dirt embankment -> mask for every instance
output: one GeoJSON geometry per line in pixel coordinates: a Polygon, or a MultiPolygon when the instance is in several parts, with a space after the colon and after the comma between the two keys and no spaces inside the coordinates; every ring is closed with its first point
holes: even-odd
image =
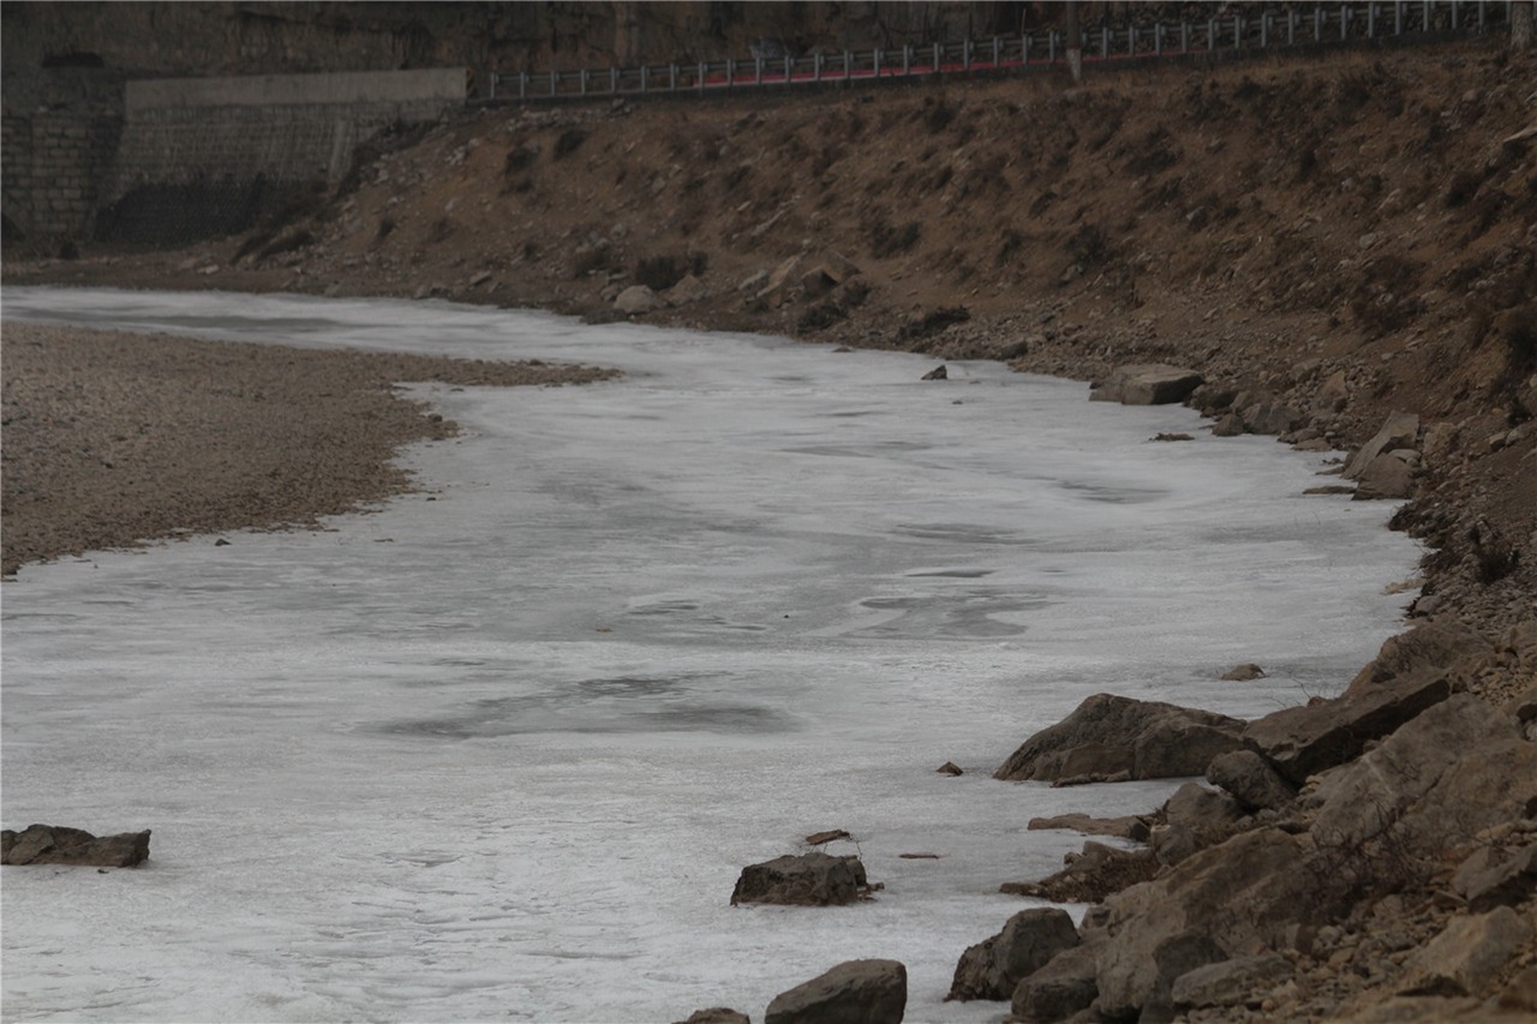
{"type": "MultiPolygon", "coordinates": [[[[554,309],[600,319],[623,317],[614,302],[635,284],[650,287],[662,304],[636,315],[651,322],[787,333],[811,340],[929,352],[940,358],[1004,358],[1021,369],[1096,380],[1117,364],[1159,361],[1195,368],[1209,381],[1196,400],[1204,410],[1303,444],[1360,447],[1397,411],[1418,417],[1400,447],[1414,496],[1394,521],[1427,541],[1426,587],[1412,614],[1480,636],[1449,653],[1419,640],[1387,652],[1351,689],[1363,701],[1426,673],[1499,709],[1531,683],[1537,652],[1537,115],[1537,56],[1510,56],[1489,43],[1116,75],[1073,89],[1054,77],[767,98],[476,113],[363,153],[345,185],[286,222],[180,254],[111,255],[6,268],[6,281],[412,296],[554,309]],[[1261,429],[1245,409],[1281,410],[1278,427],[1261,429]]],[[[1332,855],[1346,886],[1328,924],[1286,931],[1293,981],[1254,981],[1252,1011],[1272,1019],[1315,1019],[1391,997],[1437,941],[1458,949],[1473,914],[1451,879],[1476,846],[1493,870],[1530,844],[1532,806],[1517,820],[1445,840],[1440,852],[1373,858],[1411,815],[1332,855]]],[[[1499,965],[1456,1003],[1437,980],[1405,1017],[1493,1012],[1492,998],[1537,968],[1537,938],[1516,929],[1499,965]]],[[[1233,848],[1317,848],[1314,817],[1368,806],[1338,788],[1313,811],[1249,817],[1233,848]]],[[[1168,913],[1184,869],[1159,876],[1172,895],[1113,924],[1121,937],[1168,913]]],[[[1468,728],[1506,729],[1456,704],[1468,728]]],[[[1210,867],[1221,843],[1191,860],[1210,867]]],[[[1246,1015],[1240,1002],[1211,1019],[1246,1015]]]]}

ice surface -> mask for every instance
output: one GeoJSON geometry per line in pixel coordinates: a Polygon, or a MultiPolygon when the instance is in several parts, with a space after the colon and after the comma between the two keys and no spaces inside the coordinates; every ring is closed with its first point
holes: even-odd
{"type": "Polygon", "coordinates": [[[4,869],[3,966],[5,1019],[669,1021],[720,1003],[759,1017],[771,997],[847,958],[892,957],[910,968],[909,1020],[999,1020],[1001,1003],[941,1004],[958,955],[1027,903],[997,894],[998,883],[1047,875],[1080,837],[1024,830],[1029,817],[1075,810],[1114,815],[1150,809],[1175,782],[1065,789],[994,782],[987,775],[1026,736],[1102,690],[1252,716],[1339,688],[1397,626],[1405,596],[1383,597],[1383,585],[1409,575],[1418,551],[1383,526],[1389,505],[1300,496],[1321,462],[1258,437],[1148,444],[1156,431],[1199,431],[1190,410],[1088,404],[1084,385],[1013,374],[995,363],[951,363],[948,382],[919,382],[933,359],[623,325],[594,327],[542,314],[424,303],[6,288],[5,316],[295,344],[582,362],[624,368],[627,378],[578,388],[419,388],[464,434],[405,454],[424,490],[313,533],[230,535],[26,568],[3,591],[3,797],[6,828],[42,821],[108,832],[152,827],[152,860],[137,871],[4,869]],[[728,899],[741,866],[801,849],[801,836],[848,828],[881,892],[874,902],[842,909],[730,908],[728,899]],[[1258,661],[1272,678],[1227,684],[1216,677],[1237,661],[1258,661]],[[933,772],[948,759],[967,769],[958,779],[933,772]]]}

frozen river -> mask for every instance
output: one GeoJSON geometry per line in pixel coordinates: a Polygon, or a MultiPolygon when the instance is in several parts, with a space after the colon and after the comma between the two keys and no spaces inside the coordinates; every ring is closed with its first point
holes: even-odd
{"type": "Polygon", "coordinates": [[[417,388],[464,433],[404,454],[423,488],[371,514],[334,518],[324,533],[232,534],[27,568],[3,587],[3,812],[7,829],[39,821],[109,832],[153,828],[152,859],[138,870],[6,868],[3,874],[3,1016],[8,1020],[399,1020],[672,1021],[721,1003],[760,1019],[771,997],[847,958],[894,957],[909,966],[909,1020],[998,1021],[1004,1003],[941,1004],[958,955],[1027,904],[996,887],[1049,874],[1082,837],[1024,829],[1029,817],[1075,810],[1114,814],[1151,809],[1173,782],[1063,789],[995,782],[988,775],[1024,738],[1102,690],[1251,716],[1339,689],[1397,625],[1406,596],[1384,597],[1384,585],[1411,575],[1418,550],[1384,527],[1389,505],[1303,496],[1321,462],[1263,438],[1212,439],[1189,409],[1089,404],[1085,385],[1018,374],[994,363],[951,363],[949,382],[919,382],[933,359],[633,326],[589,326],[547,315],[429,303],[6,288],[4,316],[288,344],[578,362],[623,368],[625,379],[566,389],[417,388]],[[731,908],[727,901],[741,866],[803,849],[802,836],[831,827],[853,832],[879,898],[847,909],[731,908]],[[1239,661],[1260,662],[1271,678],[1230,684],[1217,676],[1239,661]],[[1148,443],[1159,430],[1196,433],[1191,443],[1148,443]],[[957,779],[934,773],[948,759],[967,770],[957,779]]]}

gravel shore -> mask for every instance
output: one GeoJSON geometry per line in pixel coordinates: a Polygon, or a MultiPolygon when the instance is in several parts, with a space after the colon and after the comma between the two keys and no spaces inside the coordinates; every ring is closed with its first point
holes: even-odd
{"type": "Polygon", "coordinates": [[[319,516],[346,512],[409,489],[410,477],[391,460],[408,443],[451,436],[457,427],[395,391],[397,383],[431,381],[460,385],[550,385],[587,382],[615,375],[612,371],[531,363],[498,363],[391,354],[325,351],[13,323],[4,327],[3,429],[3,573],[11,577],[23,564],[176,536],[240,529],[312,525],[319,516]]]}

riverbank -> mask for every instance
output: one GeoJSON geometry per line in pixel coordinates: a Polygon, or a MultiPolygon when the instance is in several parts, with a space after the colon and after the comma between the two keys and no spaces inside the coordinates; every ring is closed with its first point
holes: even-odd
{"type": "MultiPolygon", "coordinates": [[[[1537,133],[1531,132],[1537,62],[1478,44],[1109,79],[1073,91],[1050,79],[945,86],[871,95],[832,92],[793,106],[761,100],[470,114],[361,159],[345,186],[288,222],[177,254],[86,253],[83,259],[6,265],[5,281],[445,298],[708,329],[745,329],[954,358],[999,358],[1022,370],[1101,380],[1115,365],[1156,361],[1192,368],[1207,380],[1192,401],[1229,429],[1358,451],[1398,412],[1414,418],[1392,438],[1410,499],[1394,521],[1426,542],[1425,583],[1409,619],[1477,636],[1463,645],[1400,645],[1357,689],[1428,674],[1502,714],[1531,682],[1537,659],[1537,310],[1537,133]]],[[[1528,847],[1530,807],[1386,862],[1334,851],[1342,872],[1366,877],[1334,906],[1308,908],[1320,941],[1266,934],[1294,962],[1294,980],[1272,982],[1252,1012],[1292,1020],[1368,1014],[1403,991],[1422,1002],[1397,1010],[1417,1020],[1486,1014],[1537,962],[1530,930],[1453,1006],[1440,982],[1418,992],[1404,965],[1476,916],[1452,880],[1478,846],[1501,864],[1528,847]]],[[[1316,816],[1301,812],[1251,825],[1202,852],[1215,859],[1255,841],[1307,846],[1316,816]]],[[[1195,913],[1167,890],[1194,869],[1171,866],[1158,903],[1115,923],[1125,933],[1154,913],[1195,913]]],[[[1470,753],[1446,735],[1403,756],[1415,764],[1470,753]]],[[[1369,811],[1365,789],[1333,806],[1369,811]]],[[[1365,843],[1384,841],[1404,819],[1395,817],[1365,843]]],[[[1427,797],[1403,794],[1405,816],[1427,797]]],[[[1482,808],[1503,815],[1492,791],[1482,808]]],[[[1530,895],[1514,904],[1529,920],[1530,895]]]]}

